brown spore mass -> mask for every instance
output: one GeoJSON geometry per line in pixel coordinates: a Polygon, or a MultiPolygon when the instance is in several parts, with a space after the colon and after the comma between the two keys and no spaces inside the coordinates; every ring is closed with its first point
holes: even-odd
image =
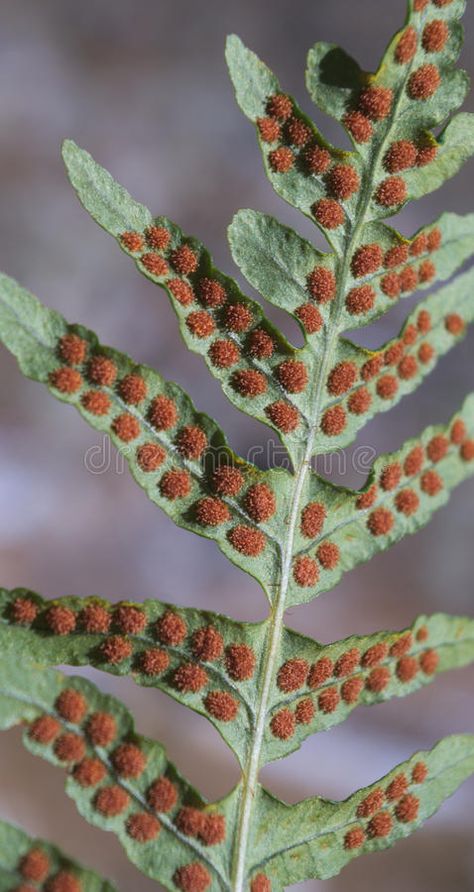
{"type": "Polygon", "coordinates": [[[352,388],[357,380],[358,372],[357,366],[353,362],[347,361],[342,361],[335,366],[331,371],[328,377],[327,390],[333,395],[342,395],[352,388]]]}
{"type": "Polygon", "coordinates": [[[343,123],[353,138],[356,143],[363,144],[367,143],[372,138],[373,132],[373,126],[368,117],[358,110],[347,112],[343,119],[343,123]]]}
{"type": "Polygon", "coordinates": [[[260,531],[244,525],[237,525],[228,533],[228,539],[236,550],[245,555],[251,557],[256,557],[264,550],[266,540],[264,534],[260,531]]]}
{"type": "Polygon", "coordinates": [[[161,776],[152,783],[147,792],[147,800],[149,805],[156,811],[160,813],[168,813],[176,804],[178,799],[178,795],[175,785],[165,776],[161,776]]]}
{"type": "Polygon", "coordinates": [[[95,786],[105,778],[107,772],[105,767],[99,759],[93,758],[85,758],[75,765],[73,769],[72,775],[75,781],[81,786],[85,788],[89,788],[95,786]]]}
{"type": "Polygon", "coordinates": [[[116,608],[113,613],[113,619],[114,623],[122,633],[133,635],[137,635],[141,633],[147,624],[147,615],[139,608],[132,606],[121,605],[116,608]]]}
{"type": "Polygon", "coordinates": [[[324,570],[333,570],[338,565],[340,558],[340,550],[336,543],[326,541],[319,546],[316,553],[318,560],[324,570]]]}
{"type": "Polygon", "coordinates": [[[441,78],[439,70],[435,65],[429,63],[422,66],[411,74],[408,82],[407,91],[411,99],[421,101],[426,101],[432,97],[438,89],[441,83],[441,78]]]}
{"type": "Polygon", "coordinates": [[[125,376],[119,383],[118,387],[119,393],[123,400],[128,404],[136,405],[143,401],[147,394],[147,384],[141,375],[131,373],[125,376]]]}
{"type": "Polygon", "coordinates": [[[312,689],[319,687],[331,678],[334,672],[334,665],[332,660],[327,657],[322,657],[313,664],[310,670],[308,678],[308,686],[312,689]]]}
{"type": "Polygon", "coordinates": [[[315,267],[308,277],[307,281],[309,291],[312,297],[319,303],[325,304],[334,299],[336,292],[336,279],[333,272],[325,267],[315,267]]]}
{"type": "Polygon", "coordinates": [[[310,303],[306,303],[301,305],[295,310],[295,314],[308,334],[314,334],[320,331],[323,325],[323,319],[317,307],[310,303]]]}
{"type": "Polygon", "coordinates": [[[314,718],[316,710],[312,700],[310,698],[306,698],[298,703],[295,710],[295,717],[296,723],[306,725],[311,723],[314,718]]]}
{"type": "Polygon", "coordinates": [[[192,425],[187,425],[179,431],[176,439],[176,443],[178,451],[183,457],[192,460],[196,460],[200,458],[207,447],[208,441],[206,433],[199,427],[192,425]]]}
{"type": "Polygon", "coordinates": [[[27,852],[21,859],[19,865],[19,871],[23,879],[30,880],[36,883],[42,883],[48,874],[50,867],[49,859],[45,852],[38,848],[34,847],[27,852]]]}
{"type": "Polygon", "coordinates": [[[245,508],[249,516],[257,523],[268,521],[275,513],[276,509],[276,500],[275,495],[271,488],[265,483],[256,483],[247,490],[244,501],[245,508]]]}
{"type": "Polygon", "coordinates": [[[222,636],[214,626],[210,625],[198,629],[193,633],[191,645],[192,651],[195,658],[208,662],[217,660],[221,657],[224,649],[224,644],[222,636]]]}
{"type": "Polygon", "coordinates": [[[196,337],[203,339],[210,337],[215,332],[215,324],[211,315],[205,311],[195,311],[197,312],[190,313],[186,320],[186,324],[190,332],[196,337]]]}
{"type": "Polygon", "coordinates": [[[359,389],[350,396],[348,402],[348,408],[351,414],[360,415],[365,414],[369,409],[372,403],[372,397],[368,389],[364,387],[359,389]]]}
{"type": "Polygon", "coordinates": [[[187,471],[179,469],[172,469],[164,474],[160,481],[159,487],[162,496],[172,501],[186,497],[191,492],[191,477],[187,471]]]}
{"type": "Polygon", "coordinates": [[[369,312],[374,307],[376,299],[376,293],[372,286],[366,284],[352,289],[349,292],[346,298],[346,307],[348,312],[352,315],[363,315],[369,312]]]}
{"type": "Polygon", "coordinates": [[[125,637],[118,635],[114,635],[107,638],[100,646],[100,651],[102,656],[105,661],[113,665],[117,665],[130,657],[133,649],[131,644],[125,637]]]}
{"type": "Polygon", "coordinates": [[[393,91],[389,88],[381,86],[371,86],[363,90],[359,98],[359,110],[369,118],[374,121],[379,121],[385,119],[390,113],[392,107],[393,97],[393,91]]]}
{"type": "Polygon", "coordinates": [[[122,743],[113,752],[111,757],[112,763],[117,773],[122,777],[126,779],[136,779],[143,773],[146,763],[146,757],[139,747],[132,743],[122,743]]]}
{"type": "Polygon", "coordinates": [[[318,705],[320,710],[325,714],[331,714],[336,710],[340,702],[340,695],[338,689],[335,687],[329,687],[321,692],[318,698],[318,705]]]}
{"type": "Polygon", "coordinates": [[[383,181],[378,188],[376,192],[375,199],[380,206],[389,207],[393,207],[403,203],[407,199],[408,193],[407,187],[405,182],[401,177],[391,176],[383,181]]]}
{"type": "Polygon", "coordinates": [[[70,333],[61,337],[58,344],[58,353],[60,358],[65,362],[71,365],[79,365],[84,361],[87,349],[87,342],[75,333],[70,333]]]}
{"type": "Polygon", "coordinates": [[[49,745],[57,736],[61,729],[61,725],[54,717],[47,715],[42,715],[33,721],[30,726],[28,734],[31,739],[42,745],[49,745]]]}
{"type": "Polygon", "coordinates": [[[136,841],[140,843],[146,843],[156,838],[161,830],[161,824],[154,816],[145,812],[132,814],[128,819],[126,826],[128,835],[136,841]]]}
{"type": "Polygon", "coordinates": [[[335,199],[322,198],[312,208],[316,221],[324,228],[331,230],[339,228],[345,222],[345,212],[339,203],[335,199]]]}
{"type": "Polygon", "coordinates": [[[294,161],[294,156],[292,150],[286,146],[280,146],[280,147],[270,152],[268,158],[270,166],[275,173],[286,173],[293,167],[294,161]]]}
{"type": "Polygon", "coordinates": [[[109,397],[106,393],[101,391],[89,390],[82,395],[81,400],[82,406],[90,413],[97,416],[104,416],[110,411],[112,403],[109,397]]]}
{"type": "Polygon", "coordinates": [[[255,370],[244,370],[235,373],[232,379],[233,387],[243,396],[249,398],[254,398],[267,392],[267,381],[265,375],[259,371],[255,370]]]}
{"type": "Polygon", "coordinates": [[[369,838],[383,838],[389,835],[393,828],[393,820],[391,814],[386,811],[382,811],[372,817],[368,825],[367,831],[369,838]]]}
{"type": "Polygon", "coordinates": [[[208,676],[205,670],[199,665],[192,663],[182,663],[175,671],[173,675],[173,681],[174,687],[182,693],[198,693],[208,682],[208,676]]]}
{"type": "Polygon", "coordinates": [[[187,245],[182,245],[171,253],[171,262],[175,270],[182,275],[188,275],[196,271],[198,264],[198,258],[194,251],[187,245]]]}
{"type": "Polygon", "coordinates": [[[388,509],[381,507],[370,513],[367,523],[368,528],[372,535],[376,537],[388,534],[392,529],[394,522],[393,514],[388,509]]]}
{"type": "Polygon", "coordinates": [[[277,367],[277,376],[280,384],[288,393],[300,393],[306,388],[308,381],[308,373],[306,365],[302,362],[294,360],[286,360],[277,367]]]}
{"type": "Polygon", "coordinates": [[[85,744],[82,737],[72,732],[67,732],[60,735],[56,740],[54,746],[54,752],[57,758],[63,762],[78,762],[83,759],[85,752],[85,744]]]}
{"type": "Polygon", "coordinates": [[[218,494],[230,497],[237,495],[244,485],[244,476],[240,470],[230,465],[223,465],[215,470],[212,479],[212,484],[214,489],[218,494]]]}
{"type": "Polygon", "coordinates": [[[132,441],[140,435],[141,429],[139,421],[132,415],[128,413],[122,413],[114,419],[111,426],[113,431],[121,441],[127,443],[132,441]]]}
{"type": "Polygon", "coordinates": [[[360,189],[360,178],[356,169],[350,165],[341,164],[333,167],[328,175],[328,182],[331,193],[340,200],[347,200],[360,189]]]}
{"type": "Polygon", "coordinates": [[[82,377],[78,371],[69,367],[65,366],[53,371],[49,376],[49,381],[50,385],[61,393],[66,394],[72,394],[77,392],[82,386],[82,377]]]}
{"type": "Polygon", "coordinates": [[[208,713],[217,720],[227,722],[235,720],[239,707],[239,703],[232,695],[225,691],[210,691],[204,699],[204,705],[208,713]]]}
{"type": "Polygon", "coordinates": [[[157,430],[168,430],[176,425],[178,414],[175,402],[170,398],[164,395],[159,395],[152,400],[148,415],[150,422],[157,430]]]}
{"type": "Polygon", "coordinates": [[[296,557],[293,568],[293,577],[296,584],[301,587],[311,587],[315,585],[319,578],[319,570],[315,560],[307,555],[296,557]]]}
{"type": "Polygon", "coordinates": [[[383,262],[383,252],[381,247],[375,243],[371,243],[360,247],[355,253],[351,262],[351,268],[353,276],[358,277],[362,277],[376,272],[381,266],[383,262]]]}
{"type": "Polygon", "coordinates": [[[275,714],[271,720],[270,725],[272,735],[282,740],[287,740],[294,735],[296,722],[294,714],[289,709],[285,708],[275,714]]]}
{"type": "Polygon", "coordinates": [[[35,619],[38,612],[38,608],[34,601],[28,598],[21,597],[15,599],[11,604],[9,610],[9,618],[11,622],[21,625],[30,625],[35,619]]]}
{"type": "Polygon", "coordinates": [[[184,619],[174,612],[169,609],[160,617],[155,626],[155,633],[159,641],[165,645],[176,647],[182,644],[187,634],[187,627],[184,619]]]}
{"type": "Polygon", "coordinates": [[[346,426],[347,420],[345,411],[343,407],[338,405],[335,405],[324,413],[321,423],[321,429],[326,436],[333,437],[337,436],[342,433],[346,426]]]}
{"type": "Polygon", "coordinates": [[[113,360],[102,354],[99,354],[92,357],[88,365],[87,375],[89,382],[101,386],[105,386],[109,387],[113,385],[117,376],[117,366],[113,360]]]}
{"type": "Polygon", "coordinates": [[[309,670],[309,664],[305,659],[299,658],[294,658],[285,662],[280,668],[277,675],[277,684],[280,690],[286,693],[296,691],[305,685],[309,670]]]}
{"type": "Polygon", "coordinates": [[[76,628],[76,616],[73,611],[66,607],[59,605],[54,605],[47,609],[44,618],[47,627],[54,635],[64,636],[70,634],[76,628]]]}
{"type": "Polygon", "coordinates": [[[310,172],[319,176],[325,173],[328,169],[331,163],[331,154],[324,148],[317,145],[315,146],[310,146],[305,152],[304,158],[310,172]]]}
{"type": "Polygon", "coordinates": [[[169,266],[165,259],[155,252],[150,252],[140,256],[141,263],[150,274],[156,277],[163,277],[167,275],[169,270],[169,266]]]}
{"type": "Polygon", "coordinates": [[[115,817],[121,814],[128,807],[130,800],[128,793],[123,789],[116,785],[110,785],[99,790],[95,798],[94,803],[96,810],[106,817],[115,817]]]}
{"type": "Polygon", "coordinates": [[[251,647],[245,644],[239,644],[235,643],[230,645],[226,649],[225,658],[225,662],[227,673],[233,680],[240,681],[244,681],[252,678],[255,670],[256,660],[255,654],[251,647]]]}
{"type": "Polygon", "coordinates": [[[282,400],[273,403],[266,407],[265,412],[273,424],[284,433],[288,434],[292,432],[299,426],[300,420],[300,416],[298,410],[293,406],[282,400]]]}
{"type": "Polygon", "coordinates": [[[182,892],[205,892],[211,882],[211,876],[208,870],[199,862],[194,862],[178,868],[173,875],[173,881],[182,892]]]}
{"type": "Polygon", "coordinates": [[[419,799],[412,794],[405,794],[397,804],[395,809],[395,813],[397,820],[403,823],[409,823],[416,820],[418,816],[420,803],[419,799]]]}
{"type": "Polygon", "coordinates": [[[115,739],[117,732],[117,724],[113,716],[108,712],[94,712],[87,723],[87,735],[91,743],[95,746],[109,746],[115,739]]]}
{"type": "Polygon", "coordinates": [[[87,709],[87,701],[81,692],[71,688],[65,688],[58,697],[55,704],[56,710],[63,719],[74,724],[79,724],[85,716],[87,709]]]}
{"type": "Polygon", "coordinates": [[[153,443],[146,443],[139,447],[136,454],[138,464],[142,471],[149,473],[157,470],[165,460],[166,456],[166,452],[163,447],[153,443]]]}
{"type": "Polygon", "coordinates": [[[140,657],[140,668],[143,673],[148,676],[153,677],[160,675],[168,668],[170,660],[168,655],[164,650],[153,648],[143,652],[140,657]]]}
{"type": "Polygon", "coordinates": [[[406,64],[412,60],[416,53],[418,43],[416,30],[410,25],[402,34],[397,44],[395,51],[395,58],[398,64],[406,64]]]}
{"type": "Polygon", "coordinates": [[[257,328],[250,333],[248,340],[248,350],[250,354],[258,359],[266,359],[271,357],[274,351],[274,344],[273,339],[270,334],[263,329],[257,328]]]}

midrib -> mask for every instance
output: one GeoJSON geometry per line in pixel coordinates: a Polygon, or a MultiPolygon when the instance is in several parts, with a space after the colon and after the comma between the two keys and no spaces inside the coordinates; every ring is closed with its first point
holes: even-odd
{"type": "MultiPolygon", "coordinates": [[[[323,389],[328,374],[334,346],[340,334],[340,324],[351,257],[361,229],[366,223],[367,211],[372,199],[372,184],[375,170],[384,152],[393,128],[393,123],[387,131],[374,155],[362,185],[364,195],[356,220],[345,241],[342,257],[333,323],[327,336],[316,386],[315,410],[312,420],[306,449],[295,475],[295,484],[286,541],[282,549],[282,566],[280,587],[277,599],[268,617],[269,632],[267,653],[264,666],[261,694],[256,713],[255,729],[248,759],[242,775],[242,789],[234,850],[234,856],[231,887],[234,892],[244,892],[244,886],[252,808],[258,780],[260,756],[267,717],[268,701],[283,628],[283,620],[293,553],[293,546],[304,484],[309,471],[320,420],[323,389]]],[[[392,122],[397,121],[397,113],[403,97],[406,82],[412,67],[411,63],[406,69],[406,76],[403,80],[393,105],[392,122]]]]}

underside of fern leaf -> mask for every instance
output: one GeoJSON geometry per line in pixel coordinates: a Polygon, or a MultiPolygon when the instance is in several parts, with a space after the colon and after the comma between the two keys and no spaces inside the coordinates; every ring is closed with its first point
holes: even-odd
{"type": "MultiPolygon", "coordinates": [[[[474,152],[474,116],[457,112],[467,93],[467,75],[455,66],[462,44],[463,0],[410,0],[405,25],[391,42],[377,72],[365,73],[342,49],[322,42],[309,51],[306,82],[315,104],[343,125],[353,144],[351,152],[329,144],[258,57],[233,36],[228,39],[227,59],[239,106],[256,128],[266,172],[277,193],[319,227],[330,245],[327,254],[266,214],[247,209],[237,212],[227,232],[234,261],[254,289],[300,323],[304,346],[294,347],[251,298],[214,265],[207,249],[168,218],[152,215],[85,151],[67,139],[62,150],[69,177],[83,206],[133,260],[139,272],[165,290],[172,303],[185,345],[201,356],[234,406],[276,430],[288,452],[292,470],[261,469],[233,453],[217,423],[196,409],[187,394],[156,371],[101,343],[94,333],[45,307],[7,275],[0,275],[0,337],[26,376],[45,385],[55,397],[77,409],[91,426],[110,435],[142,490],[181,528],[211,538],[228,558],[260,583],[271,609],[262,623],[238,622],[222,615],[152,600],[111,602],[95,596],[46,599],[26,589],[0,590],[0,720],[2,728],[23,722],[26,748],[68,771],[67,791],[86,820],[116,834],[136,867],[174,892],[204,892],[208,889],[267,892],[310,878],[329,879],[358,854],[380,850],[415,831],[474,770],[474,736],[467,734],[444,739],[430,751],[416,754],[376,783],[339,803],[313,798],[287,806],[258,784],[260,767],[295,750],[309,736],[344,721],[354,709],[412,693],[444,671],[474,662],[474,619],[439,613],[410,620],[407,629],[354,636],[323,645],[284,626],[284,611],[332,590],[346,572],[424,526],[456,486],[474,474],[474,393],[447,422],[435,424],[376,460],[359,491],[336,485],[313,470],[312,458],[350,444],[366,422],[412,392],[466,333],[474,317],[474,270],[458,273],[474,252],[474,215],[444,214],[415,233],[403,235],[383,222],[408,203],[443,185],[474,152]],[[223,801],[207,803],[168,760],[162,746],[138,735],[125,708],[80,677],[68,679],[51,666],[91,666],[160,690],[209,719],[235,754],[242,769],[241,780],[223,801]],[[442,284],[412,307],[397,336],[371,351],[346,338],[345,332],[372,323],[401,300],[442,284]]],[[[25,877],[22,866],[31,844],[20,831],[0,824],[0,890],[25,877]]],[[[55,885],[47,873],[37,879],[50,892],[112,888],[76,868],[76,886],[55,885]]],[[[56,871],[63,857],[43,844],[56,871]]]]}

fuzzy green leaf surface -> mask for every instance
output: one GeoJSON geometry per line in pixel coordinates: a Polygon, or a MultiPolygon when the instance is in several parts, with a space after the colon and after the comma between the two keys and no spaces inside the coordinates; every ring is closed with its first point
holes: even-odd
{"type": "Polygon", "coordinates": [[[56,847],[41,839],[32,837],[18,827],[0,820],[0,892],[10,892],[14,889],[31,888],[23,884],[31,879],[41,884],[35,888],[48,889],[48,882],[79,883],[79,888],[85,892],[116,892],[116,887],[109,882],[99,877],[96,873],[81,866],[75,861],[69,858],[56,847]]]}

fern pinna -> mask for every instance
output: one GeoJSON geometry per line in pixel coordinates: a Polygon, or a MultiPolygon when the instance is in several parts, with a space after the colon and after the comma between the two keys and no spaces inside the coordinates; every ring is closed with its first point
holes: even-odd
{"type": "MultiPolygon", "coordinates": [[[[0,277],[0,335],[26,375],[45,384],[55,397],[73,406],[121,449],[139,486],[180,526],[212,539],[230,560],[261,583],[271,605],[267,619],[255,625],[158,601],[110,603],[95,597],[47,600],[27,590],[0,591],[0,717],[3,728],[24,722],[24,743],[31,752],[67,769],[67,791],[87,821],[117,834],[131,860],[148,876],[180,892],[228,889],[267,892],[309,878],[330,878],[355,856],[385,848],[416,830],[474,769],[474,734],[449,737],[341,803],[314,797],[290,806],[274,798],[258,781],[260,767],[295,750],[306,737],[341,722],[356,708],[410,693],[433,680],[437,673],[474,660],[474,619],[439,614],[419,617],[407,628],[322,645],[283,626],[284,611],[335,587],[344,573],[424,525],[454,487],[474,472],[474,394],[445,425],[434,426],[377,461],[359,492],[335,485],[314,472],[312,458],[350,444],[364,423],[414,389],[464,334],[474,315],[472,269],[417,304],[395,339],[370,351],[344,338],[343,331],[370,323],[402,299],[452,277],[474,251],[474,217],[446,213],[409,238],[384,223],[408,201],[425,195],[456,173],[474,150],[474,116],[455,113],[467,93],[467,76],[454,65],[461,47],[464,0],[410,0],[406,24],[391,42],[376,74],[367,74],[337,46],[316,43],[308,56],[307,85],[314,102],[343,125],[352,141],[352,152],[331,146],[280,86],[273,73],[234,36],[228,40],[227,59],[239,106],[256,127],[266,171],[277,193],[320,227],[332,249],[326,254],[274,219],[249,209],[238,212],[230,226],[229,239],[235,263],[264,298],[297,318],[305,343],[297,350],[228,276],[217,270],[204,246],[166,218],[155,218],[84,151],[68,140],[63,151],[69,177],[84,207],[134,261],[139,271],[169,294],[186,346],[200,354],[235,406],[278,431],[293,468],[261,470],[233,453],[217,423],[196,409],[181,388],[115,350],[101,345],[95,334],[47,309],[9,277],[0,277]],[[65,677],[50,666],[89,665],[163,691],[209,719],[235,753],[242,767],[241,781],[224,800],[209,804],[180,774],[160,745],[137,734],[126,708],[80,677],[65,677]]],[[[4,824],[0,825],[0,889],[41,888],[56,892],[112,888],[53,849],[4,824]]]]}

